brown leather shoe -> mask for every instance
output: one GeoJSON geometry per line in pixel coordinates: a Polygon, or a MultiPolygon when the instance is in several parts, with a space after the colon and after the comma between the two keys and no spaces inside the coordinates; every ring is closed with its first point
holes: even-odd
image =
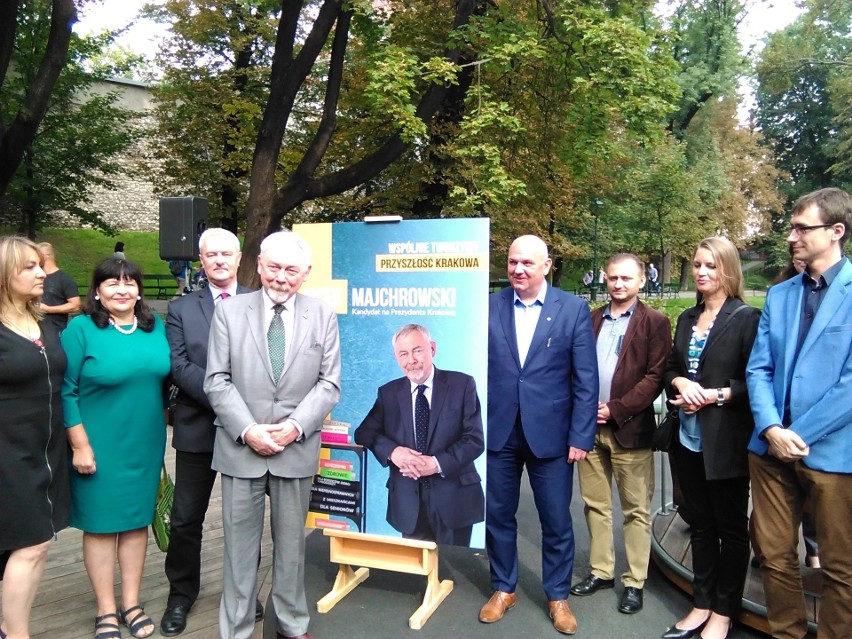
{"type": "Polygon", "coordinates": [[[568,600],[564,600],[548,601],[550,617],[553,621],[554,628],[559,632],[564,634],[573,635],[577,629],[577,621],[568,604],[568,600]]]}
{"type": "Polygon", "coordinates": [[[493,623],[499,621],[504,615],[506,611],[510,609],[515,605],[517,599],[516,594],[499,591],[494,591],[491,597],[481,609],[479,616],[479,620],[484,623],[493,623]]]}

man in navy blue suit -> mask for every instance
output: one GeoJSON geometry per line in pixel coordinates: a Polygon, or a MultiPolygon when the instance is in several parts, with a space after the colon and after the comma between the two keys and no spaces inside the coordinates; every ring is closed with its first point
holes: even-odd
{"type": "MultiPolygon", "coordinates": [[[[169,548],[165,560],[165,572],[170,584],[166,610],[161,621],[161,634],[168,637],[180,634],[186,627],[187,615],[199,594],[200,584],[202,529],[216,475],[211,467],[215,432],[215,415],[203,390],[207,361],[209,332],[215,305],[226,298],[252,290],[237,284],[237,271],[241,256],[239,239],[226,229],[210,228],[199,237],[200,260],[208,276],[208,286],[173,300],[169,303],[166,326],[166,333],[171,351],[171,378],[179,390],[172,420],[173,435],[172,445],[176,450],[176,479],[169,548]]],[[[262,607],[256,601],[256,618],[262,617],[262,607]]]]}
{"type": "Polygon", "coordinates": [[[395,357],[405,376],[381,386],[374,405],[355,433],[355,441],[370,449],[382,465],[389,468],[387,521],[406,538],[466,546],[470,544],[472,525],[484,520],[484,495],[474,462],[485,450],[480,406],[474,379],[465,373],[435,369],[432,362],[437,346],[425,326],[407,323],[395,333],[392,342],[395,357]],[[417,426],[421,413],[423,422],[422,437],[417,426]],[[418,411],[418,402],[422,402],[422,410],[418,411]]]}
{"type": "Polygon", "coordinates": [[[542,580],[554,628],[564,634],[575,634],[578,625],[568,603],[574,556],[574,541],[570,511],[574,462],[585,458],[594,445],[599,389],[595,339],[588,305],[579,298],[548,286],[544,278],[552,267],[545,242],[538,237],[529,235],[517,238],[509,248],[508,273],[511,287],[490,295],[489,309],[486,546],[489,558],[493,594],[480,611],[480,622],[491,623],[500,620],[508,609],[515,605],[518,574],[517,529],[516,517],[523,471],[526,466],[542,529],[542,580]]]}

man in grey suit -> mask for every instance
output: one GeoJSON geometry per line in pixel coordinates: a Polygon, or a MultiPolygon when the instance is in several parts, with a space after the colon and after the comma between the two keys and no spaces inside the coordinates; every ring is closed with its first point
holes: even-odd
{"type": "Polygon", "coordinates": [[[211,326],[208,361],[204,389],[217,416],[213,468],[221,473],[225,545],[223,594],[219,614],[220,639],[247,639],[253,634],[258,550],[263,527],[265,493],[270,495],[272,529],[275,540],[271,599],[278,639],[310,639],[308,607],[304,587],[304,523],[307,515],[311,480],[317,469],[322,421],[339,400],[341,371],[338,326],[334,309],[321,300],[297,294],[311,270],[311,250],[305,241],[296,234],[281,231],[268,236],[261,245],[258,266],[262,289],[217,306],[211,326]]]}
{"type": "MultiPolygon", "coordinates": [[[[237,271],[241,256],[239,240],[231,231],[219,228],[209,228],[199,238],[200,261],[208,277],[208,286],[177,298],[169,303],[166,325],[166,333],[171,353],[171,376],[178,390],[171,422],[173,430],[172,445],[176,451],[175,473],[176,483],[171,517],[170,544],[165,560],[165,572],[170,585],[166,609],[161,620],[160,631],[163,636],[173,636],[185,631],[189,611],[198,596],[200,588],[202,529],[216,475],[212,465],[215,431],[215,415],[203,390],[207,361],[210,326],[215,306],[225,299],[252,291],[237,284],[237,271]]],[[[255,616],[262,618],[263,610],[257,601],[255,616]]]]}

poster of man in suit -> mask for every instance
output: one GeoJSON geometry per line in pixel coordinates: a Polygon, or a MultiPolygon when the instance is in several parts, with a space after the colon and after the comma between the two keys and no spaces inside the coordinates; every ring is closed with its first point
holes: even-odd
{"type": "Polygon", "coordinates": [[[485,488],[485,414],[480,408],[487,393],[487,341],[489,262],[489,222],[487,218],[295,225],[294,230],[311,245],[315,263],[302,292],[328,301],[337,310],[341,344],[341,399],[323,428],[323,448],[311,498],[310,525],[396,537],[420,538],[479,548],[485,545],[481,495],[485,488]],[[420,368],[432,370],[432,387],[424,390],[429,410],[425,449],[417,452],[415,413],[418,392],[411,390],[412,377],[418,378],[420,368]],[[403,364],[395,346],[401,344],[397,331],[409,324],[421,326],[429,335],[407,331],[404,340],[421,342],[421,355],[430,358],[403,364]],[[375,430],[378,421],[388,422],[397,413],[401,423],[391,439],[407,450],[405,459],[387,452],[391,443],[375,430]],[[447,504],[451,498],[470,503],[470,511],[463,516],[447,504]],[[408,395],[395,393],[408,384],[408,395]],[[439,430],[439,421],[453,424],[439,430]]]}
{"type": "Polygon", "coordinates": [[[394,356],[404,376],[380,386],[374,406],[354,433],[356,443],[366,446],[380,463],[389,469],[387,521],[406,538],[469,546],[473,524],[484,521],[484,496],[479,475],[473,463],[485,450],[481,411],[474,378],[464,373],[439,369],[432,364],[438,347],[426,327],[420,324],[405,324],[394,335],[392,342],[394,356]]]}

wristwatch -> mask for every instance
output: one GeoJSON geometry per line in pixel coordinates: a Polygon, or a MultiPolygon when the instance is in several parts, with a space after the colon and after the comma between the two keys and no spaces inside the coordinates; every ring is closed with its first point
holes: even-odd
{"type": "Polygon", "coordinates": [[[722,388],[717,388],[716,391],[717,395],[716,404],[718,406],[723,406],[724,402],[724,396],[722,388]]]}

